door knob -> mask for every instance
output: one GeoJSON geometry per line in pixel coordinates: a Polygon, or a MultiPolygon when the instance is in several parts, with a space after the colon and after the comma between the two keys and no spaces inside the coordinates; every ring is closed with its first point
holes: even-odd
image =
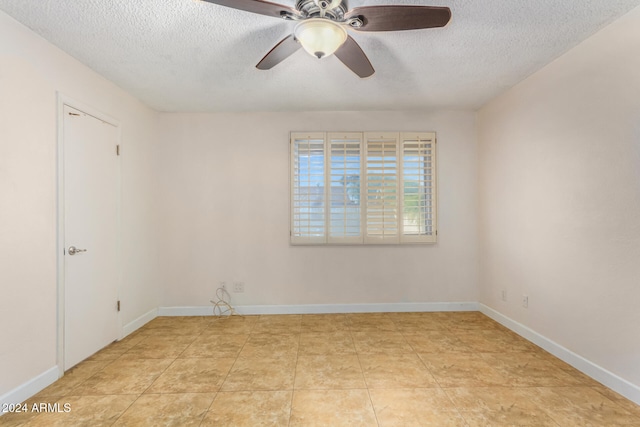
{"type": "Polygon", "coordinates": [[[70,246],[68,249],[69,256],[70,255],[74,255],[80,253],[86,252],[88,250],[86,249],[79,249],[74,246],[70,246]]]}

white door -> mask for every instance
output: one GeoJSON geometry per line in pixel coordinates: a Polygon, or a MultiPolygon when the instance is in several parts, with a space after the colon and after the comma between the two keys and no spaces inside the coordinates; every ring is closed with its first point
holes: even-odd
{"type": "Polygon", "coordinates": [[[63,125],[64,245],[64,370],[69,369],[105,346],[117,339],[118,324],[117,313],[117,296],[119,273],[118,251],[119,173],[117,152],[118,128],[65,105],[63,125]]]}

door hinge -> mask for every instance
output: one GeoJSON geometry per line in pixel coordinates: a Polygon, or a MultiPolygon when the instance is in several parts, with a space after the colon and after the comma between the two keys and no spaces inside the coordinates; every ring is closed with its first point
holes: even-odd
{"type": "Polygon", "coordinates": [[[121,310],[121,302],[119,299],[117,302],[117,311],[120,312],[121,310]]]}
{"type": "Polygon", "coordinates": [[[120,154],[120,145],[116,145],[116,153],[118,157],[120,154]]]}

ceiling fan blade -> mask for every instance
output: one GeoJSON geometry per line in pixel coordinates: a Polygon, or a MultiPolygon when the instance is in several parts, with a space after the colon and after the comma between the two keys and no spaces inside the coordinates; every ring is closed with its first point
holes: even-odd
{"type": "Polygon", "coordinates": [[[353,28],[360,31],[393,31],[432,28],[445,26],[449,21],[451,17],[451,10],[447,7],[420,6],[400,5],[385,5],[381,6],[356,7],[345,14],[345,19],[360,18],[364,24],[360,27],[353,28]]]}
{"type": "Polygon", "coordinates": [[[297,51],[302,46],[295,39],[293,35],[289,35],[281,41],[265,55],[261,61],[255,67],[261,70],[268,70],[281,62],[297,51]]]}
{"type": "Polygon", "coordinates": [[[346,42],[335,52],[335,56],[357,75],[362,78],[369,77],[375,73],[375,71],[365,53],[351,36],[348,36],[346,42]]]}
{"type": "Polygon", "coordinates": [[[297,10],[289,6],[283,5],[261,0],[202,0],[207,2],[240,10],[246,11],[259,14],[281,18],[288,16],[291,17],[302,17],[297,10]]]}

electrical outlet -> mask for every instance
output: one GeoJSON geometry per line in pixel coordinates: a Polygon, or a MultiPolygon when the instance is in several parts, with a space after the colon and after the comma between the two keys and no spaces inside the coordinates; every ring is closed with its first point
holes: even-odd
{"type": "Polygon", "coordinates": [[[507,301],[507,292],[506,290],[502,290],[501,295],[502,301],[507,301]]]}
{"type": "Polygon", "coordinates": [[[522,305],[524,308],[528,308],[529,300],[528,302],[528,297],[527,295],[523,295],[522,301],[522,305]]]}
{"type": "Polygon", "coordinates": [[[244,291],[244,286],[245,286],[244,282],[235,281],[233,284],[233,292],[236,293],[243,293],[244,291]]]}

